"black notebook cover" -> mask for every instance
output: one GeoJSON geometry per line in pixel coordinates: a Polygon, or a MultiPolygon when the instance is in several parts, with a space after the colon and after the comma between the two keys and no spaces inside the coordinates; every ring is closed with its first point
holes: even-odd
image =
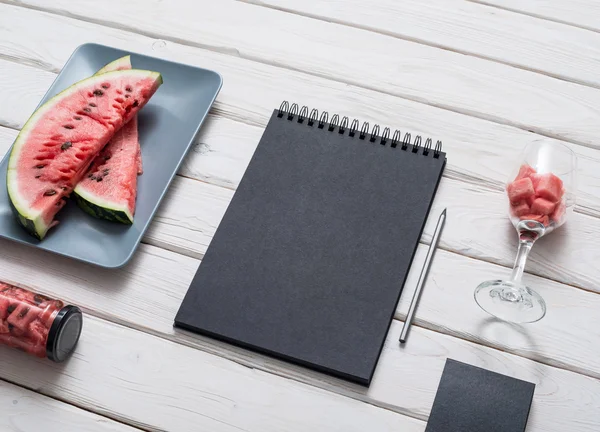
{"type": "Polygon", "coordinates": [[[391,137],[388,128],[378,135],[379,127],[357,126],[336,116],[328,124],[324,114],[319,119],[294,105],[291,110],[275,110],[235,194],[196,273],[175,320],[177,326],[221,339],[366,385],[370,382],[447,158],[439,147],[431,148],[431,142],[406,136],[400,141],[398,132],[391,137]]]}
{"type": "Polygon", "coordinates": [[[534,384],[463,363],[448,358],[445,366],[425,432],[524,432],[526,427],[535,387],[534,384]]]}

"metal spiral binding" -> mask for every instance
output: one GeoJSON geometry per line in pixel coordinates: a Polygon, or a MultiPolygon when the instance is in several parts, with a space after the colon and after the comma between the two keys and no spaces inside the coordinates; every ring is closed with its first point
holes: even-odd
{"type": "Polygon", "coordinates": [[[285,114],[288,121],[296,121],[300,124],[307,120],[307,125],[311,127],[317,126],[320,130],[326,128],[328,132],[334,132],[337,127],[338,133],[343,135],[347,132],[349,137],[354,137],[358,134],[358,139],[367,140],[373,143],[378,141],[382,145],[390,144],[390,147],[395,148],[399,146],[403,150],[418,154],[420,151],[425,157],[432,153],[434,158],[439,158],[442,151],[442,141],[437,140],[434,147],[432,138],[426,138],[425,143],[422,143],[422,136],[416,135],[413,141],[411,134],[407,132],[402,136],[401,130],[395,130],[390,141],[391,130],[386,126],[380,136],[380,127],[377,123],[371,128],[369,122],[363,122],[361,127],[359,120],[353,119],[351,123],[348,117],[344,116],[341,120],[339,114],[334,114],[329,123],[329,113],[326,111],[322,112],[320,116],[318,110],[312,108],[309,115],[309,108],[305,106],[300,107],[296,102],[290,105],[288,101],[283,101],[277,113],[277,118],[283,118],[285,114]]]}

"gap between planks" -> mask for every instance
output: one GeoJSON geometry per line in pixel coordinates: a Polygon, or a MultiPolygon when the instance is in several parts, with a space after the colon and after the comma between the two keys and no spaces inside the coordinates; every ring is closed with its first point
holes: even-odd
{"type": "Polygon", "coordinates": [[[26,386],[4,377],[0,377],[0,382],[4,382],[16,387],[41,395],[41,397],[51,399],[58,402],[75,408],[82,411],[92,414],[94,416],[98,416],[127,427],[133,429],[149,432],[166,432],[161,429],[151,428],[147,426],[134,425],[116,417],[110,417],[101,412],[94,411],[82,405],[76,404],[58,396],[49,395],[41,392],[33,388],[26,386]]]}
{"type": "MultiPolygon", "coordinates": [[[[457,251],[439,244],[438,249],[466,258],[500,266],[509,269],[513,268],[508,264],[480,257],[461,254],[457,251]]],[[[140,243],[151,245],[182,255],[197,259],[198,257],[192,252],[186,252],[174,247],[158,242],[153,242],[149,241],[144,237],[140,243]]],[[[596,294],[599,294],[595,291],[581,286],[574,285],[565,281],[562,281],[549,275],[544,275],[528,271],[524,273],[568,286],[572,288],[596,294]]],[[[218,184],[188,175],[182,174],[178,172],[177,176],[209,185],[235,192],[236,188],[234,187],[218,184]]],[[[445,172],[442,176],[465,183],[469,183],[459,176],[452,176],[450,172],[445,172]]],[[[218,114],[222,117],[233,121],[252,126],[257,126],[247,122],[240,121],[240,120],[224,114],[218,114]]],[[[484,184],[478,184],[482,189],[486,189],[493,192],[498,192],[500,189],[484,184]]],[[[19,132],[20,128],[10,125],[5,125],[0,122],[0,127],[5,127],[19,132]]],[[[421,238],[419,242],[426,246],[430,244],[429,238],[421,238]]],[[[587,216],[598,217],[585,212],[577,211],[587,216]]],[[[210,114],[215,115],[211,110],[210,114]]]]}
{"type": "MultiPolygon", "coordinates": [[[[476,182],[477,185],[486,189],[497,192],[504,190],[499,182],[494,181],[481,184],[481,179],[469,177],[459,171],[448,168],[444,174],[445,177],[467,183],[472,183],[476,182]]],[[[218,101],[211,109],[211,114],[217,116],[217,115],[245,125],[258,127],[264,129],[265,124],[240,117],[220,108],[218,101]]],[[[49,72],[55,74],[59,73],[52,67],[38,67],[42,62],[32,61],[26,58],[19,58],[11,56],[5,56],[5,61],[49,72]]],[[[538,133],[529,127],[524,128],[514,127],[517,129],[523,130],[558,141],[567,142],[594,150],[598,150],[596,148],[585,144],[580,144],[575,140],[568,140],[560,138],[554,138],[552,134],[547,134],[542,132],[538,133]]],[[[584,215],[600,218],[600,215],[593,209],[578,203],[575,211],[584,215]]],[[[376,89],[355,85],[355,87],[374,92],[383,95],[397,97],[403,100],[410,100],[417,103],[422,103],[409,98],[405,98],[383,92],[376,89]]],[[[0,119],[0,126],[19,131],[21,126],[4,122],[3,123],[0,119]]],[[[284,69],[303,74],[307,74],[300,69],[284,68],[284,69]]],[[[442,109],[444,108],[435,104],[423,103],[423,105],[431,106],[442,109]]],[[[329,80],[326,76],[322,76],[318,74],[312,74],[311,76],[329,80]]],[[[446,110],[461,115],[469,115],[467,114],[453,110],[446,110]]],[[[336,82],[349,85],[355,84],[340,81],[330,80],[336,82]]],[[[492,121],[482,117],[472,116],[486,121],[492,121]]],[[[511,126],[510,122],[502,123],[493,123],[511,126]]],[[[0,60],[3,56],[0,52],[0,60]]],[[[1,4],[4,0],[0,0],[1,4]]]]}
{"type": "Polygon", "coordinates": [[[474,3],[490,7],[535,18],[538,19],[554,22],[560,24],[578,28],[584,30],[600,33],[598,29],[573,22],[568,21],[559,19],[552,17],[527,11],[505,6],[494,4],[484,0],[464,0],[474,3]]]}
{"type": "MultiPolygon", "coordinates": [[[[320,16],[316,14],[298,11],[279,6],[269,5],[264,3],[259,0],[234,0],[240,2],[283,12],[308,18],[337,24],[391,37],[398,39],[416,43],[439,49],[477,58],[515,68],[544,75],[555,79],[600,89],[600,85],[587,81],[563,76],[538,69],[525,66],[472,52],[451,47],[417,38],[404,35],[395,34],[391,32],[382,30],[366,25],[360,25],[336,18],[320,16]]],[[[21,6],[29,8],[35,8],[29,5],[25,6],[18,3],[12,3],[11,0],[0,0],[0,3],[4,3],[21,6]]],[[[443,106],[433,105],[437,107],[463,113],[462,111],[456,111],[443,106]]],[[[490,4],[474,1],[474,3],[492,7],[490,4]]],[[[68,14],[68,16],[82,20],[88,19],[68,14]]],[[[57,13],[50,10],[36,9],[37,10],[54,13],[57,13]]],[[[511,12],[517,12],[510,9],[498,8],[511,12]]],[[[568,23],[559,23],[576,27],[568,23]]],[[[471,113],[466,114],[477,117],[471,113]]],[[[545,18],[541,18],[549,21],[553,21],[545,18]]],[[[426,103],[421,101],[416,100],[417,102],[426,103]]],[[[504,124],[513,125],[509,123],[501,123],[504,124]]],[[[488,118],[482,117],[481,118],[488,120],[488,118]]]]}
{"type": "MultiPolygon", "coordinates": [[[[186,46],[237,57],[246,60],[309,75],[387,95],[442,109],[448,111],[512,127],[549,138],[563,141],[590,148],[597,148],[592,145],[583,141],[554,134],[529,125],[525,125],[496,116],[431,101],[402,93],[389,93],[357,81],[329,76],[325,74],[288,65],[275,61],[269,61],[256,56],[244,54],[235,49],[200,43],[151,31],[137,30],[127,26],[102,19],[95,19],[80,15],[8,0],[0,0],[0,4],[32,10],[73,19],[151,38],[164,40],[186,46]]],[[[417,38],[413,38],[375,29],[369,26],[363,26],[332,18],[287,9],[279,6],[267,5],[257,0],[235,0],[243,3],[304,17],[315,20],[329,22],[423,45],[485,60],[515,68],[547,76],[552,78],[585,86],[600,89],[600,85],[580,80],[568,78],[533,68],[528,68],[520,65],[433,43],[417,38]]],[[[53,68],[48,68],[42,65],[41,69],[57,73],[53,68]]]]}
{"type": "MultiPolygon", "coordinates": [[[[171,335],[109,315],[101,313],[81,306],[84,313],[97,319],[138,332],[147,334],[159,339],[222,358],[245,368],[258,371],[313,387],[361,402],[378,408],[383,409],[418,420],[427,421],[427,417],[415,412],[410,409],[369,398],[367,393],[346,391],[344,387],[337,384],[338,378],[325,375],[326,380],[316,380],[304,372],[319,374],[321,373],[292,363],[254,351],[248,350],[254,357],[266,357],[278,363],[300,369],[301,373],[286,373],[272,367],[261,367],[259,362],[254,363],[228,355],[223,356],[223,350],[228,352],[230,348],[228,343],[205,337],[206,346],[195,344],[184,338],[179,338],[175,335],[171,335]],[[226,347],[219,349],[219,344],[226,347]]],[[[513,356],[519,357],[536,364],[540,364],[550,368],[584,376],[600,382],[596,377],[558,365],[523,356],[503,349],[480,342],[472,341],[461,336],[442,332],[431,326],[420,324],[418,318],[412,323],[412,327],[417,327],[431,332],[465,341],[467,343],[477,345],[513,356]]],[[[122,418],[109,416],[105,412],[99,413],[48,395],[40,393],[46,396],[119,422],[149,432],[162,432],[162,429],[158,429],[137,423],[130,424],[122,418]]],[[[386,339],[391,331],[395,320],[402,326],[405,319],[394,316],[386,333],[386,339]]],[[[195,339],[203,336],[181,329],[179,330],[195,339]]],[[[29,390],[36,391],[20,384],[12,383],[29,390]]],[[[344,380],[339,379],[341,384],[346,384],[344,380]]],[[[245,349],[240,347],[232,346],[236,348],[245,349]]]]}

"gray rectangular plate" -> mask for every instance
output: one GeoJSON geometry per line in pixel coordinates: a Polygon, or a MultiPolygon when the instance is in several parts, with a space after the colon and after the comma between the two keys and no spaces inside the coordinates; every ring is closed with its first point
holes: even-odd
{"type": "Polygon", "coordinates": [[[0,236],[54,253],[104,267],[120,267],[130,259],[138,245],[169,185],[197,134],[222,85],[222,78],[216,72],[124,51],[96,44],[85,44],[76,49],[42,100],[40,105],[56,94],[73,84],[92,75],[106,64],[122,56],[130,54],[133,68],[157,71],[162,74],[164,83],[139,114],[139,136],[142,152],[144,172],[138,179],[138,190],[136,210],[133,225],[128,226],[93,218],[78,208],[72,199],[58,214],[59,225],[51,229],[44,241],[38,241],[26,233],[17,223],[11,209],[6,187],[6,172],[10,151],[3,159],[0,165],[0,236]]]}

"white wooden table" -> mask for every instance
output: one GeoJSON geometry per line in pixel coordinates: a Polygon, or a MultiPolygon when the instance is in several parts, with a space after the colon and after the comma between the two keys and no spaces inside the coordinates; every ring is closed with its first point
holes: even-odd
{"type": "Polygon", "coordinates": [[[101,270],[0,240],[0,278],[18,281],[81,306],[85,311],[85,328],[78,349],[68,363],[57,365],[0,346],[0,430],[5,431],[349,431],[424,431],[445,359],[449,357],[537,383],[528,432],[600,431],[600,2],[593,0],[238,0],[0,0],[0,145],[4,153],[72,51],[82,43],[95,42],[214,69],[224,76],[224,86],[198,141],[187,158],[131,264],[120,270],[101,270]],[[436,218],[428,225],[372,383],[367,389],[173,328],[173,318],[265,126],[271,112],[284,99],[388,126],[411,130],[443,139],[449,162],[431,214],[448,207],[449,217],[407,346],[400,348],[397,339],[436,218]],[[501,189],[512,159],[526,143],[542,140],[564,142],[580,155],[578,205],[569,223],[535,246],[524,278],[546,298],[548,315],[535,325],[513,326],[493,321],[473,301],[473,290],[481,280],[507,276],[516,250],[516,238],[506,216],[501,189]]]}

